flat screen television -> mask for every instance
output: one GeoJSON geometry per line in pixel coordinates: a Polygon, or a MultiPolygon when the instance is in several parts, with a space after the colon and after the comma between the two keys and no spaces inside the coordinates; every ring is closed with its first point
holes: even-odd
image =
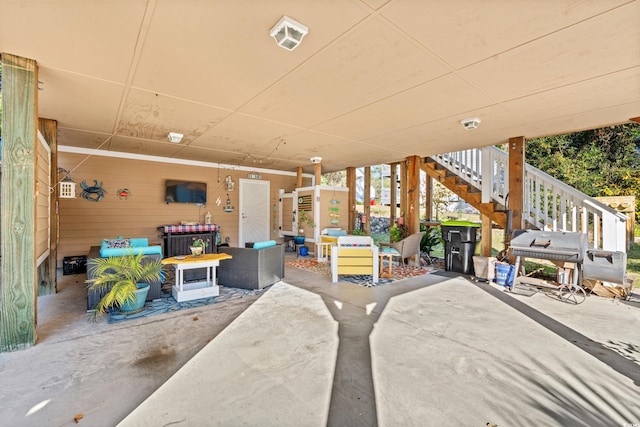
{"type": "Polygon", "coordinates": [[[207,184],[202,182],[183,181],[175,180],[167,180],[165,187],[165,203],[183,203],[206,204],[207,192],[207,184]]]}

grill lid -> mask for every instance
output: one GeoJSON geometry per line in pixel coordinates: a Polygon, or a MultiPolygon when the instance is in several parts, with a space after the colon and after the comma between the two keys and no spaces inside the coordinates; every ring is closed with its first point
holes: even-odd
{"type": "Polygon", "coordinates": [[[575,262],[582,262],[587,248],[587,236],[585,233],[569,232],[556,232],[540,230],[515,230],[512,235],[510,246],[513,256],[518,256],[556,261],[575,262]]]}

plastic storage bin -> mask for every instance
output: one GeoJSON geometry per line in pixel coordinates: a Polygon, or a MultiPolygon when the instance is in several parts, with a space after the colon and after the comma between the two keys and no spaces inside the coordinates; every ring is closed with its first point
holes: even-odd
{"type": "Polygon", "coordinates": [[[86,264],[87,256],[69,256],[63,258],[63,275],[67,275],[82,274],[86,273],[86,264]]]}
{"type": "Polygon", "coordinates": [[[467,221],[450,221],[441,223],[441,228],[445,249],[445,271],[453,271],[465,274],[473,274],[474,270],[473,259],[476,243],[478,239],[480,224],[467,221]]]}

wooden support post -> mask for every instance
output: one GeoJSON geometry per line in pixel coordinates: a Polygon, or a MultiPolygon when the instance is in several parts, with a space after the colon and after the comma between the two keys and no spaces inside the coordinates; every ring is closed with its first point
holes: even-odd
{"type": "MultiPolygon", "coordinates": [[[[57,237],[58,233],[57,226],[57,191],[53,191],[50,198],[49,215],[49,221],[50,253],[46,261],[43,262],[38,270],[38,296],[53,294],[57,293],[57,237]]],[[[39,119],[39,129],[45,140],[48,142],[50,150],[50,177],[51,185],[55,187],[58,181],[57,164],[57,121],[48,119],[39,119]]]]}
{"type": "Polygon", "coordinates": [[[432,216],[433,214],[432,190],[433,185],[432,178],[425,172],[426,177],[425,178],[425,218],[428,220],[433,220],[432,216]]]}
{"type": "Polygon", "coordinates": [[[402,217],[406,225],[407,203],[407,167],[405,161],[399,163],[400,173],[399,171],[400,177],[400,211],[399,216],[402,217]]]}
{"type": "Polygon", "coordinates": [[[420,180],[421,160],[419,156],[411,156],[406,159],[407,177],[407,211],[405,219],[409,235],[420,231],[420,180]]]}
{"type": "Polygon", "coordinates": [[[297,179],[296,188],[302,188],[303,170],[302,166],[298,166],[297,169],[297,179]]]}
{"type": "Polygon", "coordinates": [[[31,346],[35,343],[37,336],[37,315],[35,241],[36,148],[37,140],[37,85],[38,71],[36,61],[4,53],[2,57],[3,114],[2,121],[3,134],[2,151],[1,231],[2,235],[1,248],[2,257],[0,291],[0,352],[10,351],[31,346]]]}
{"type": "Polygon", "coordinates": [[[397,187],[398,175],[397,171],[398,167],[398,163],[391,163],[390,166],[390,211],[390,224],[392,225],[396,222],[397,214],[397,200],[398,194],[397,187]]]}
{"type": "Polygon", "coordinates": [[[522,215],[523,205],[525,160],[525,141],[524,137],[509,138],[509,193],[508,208],[511,213],[511,226],[512,230],[507,230],[508,234],[515,229],[519,229],[523,227],[522,215]]]}
{"type": "Polygon", "coordinates": [[[321,172],[322,168],[320,163],[318,163],[314,165],[315,180],[315,184],[316,186],[321,185],[321,177],[322,173],[321,172]]]}
{"type": "Polygon", "coordinates": [[[370,192],[371,184],[371,170],[370,165],[364,168],[364,184],[363,191],[364,189],[363,198],[363,214],[366,219],[363,225],[363,230],[366,235],[370,235],[370,206],[371,190],[370,192]]]}
{"type": "Polygon", "coordinates": [[[490,217],[486,215],[481,215],[482,222],[481,235],[481,255],[489,258],[492,254],[492,222],[490,217]]]}
{"type": "Polygon", "coordinates": [[[348,188],[348,233],[351,233],[353,231],[357,214],[356,207],[356,169],[353,167],[348,167],[346,170],[346,184],[348,188]]]}

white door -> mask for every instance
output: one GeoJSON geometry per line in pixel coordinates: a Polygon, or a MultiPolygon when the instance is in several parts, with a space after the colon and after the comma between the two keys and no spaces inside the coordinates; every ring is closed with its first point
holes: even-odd
{"type": "Polygon", "coordinates": [[[240,200],[239,213],[239,246],[243,248],[246,242],[256,242],[269,240],[269,227],[270,183],[266,181],[243,179],[239,179],[240,200]]]}

